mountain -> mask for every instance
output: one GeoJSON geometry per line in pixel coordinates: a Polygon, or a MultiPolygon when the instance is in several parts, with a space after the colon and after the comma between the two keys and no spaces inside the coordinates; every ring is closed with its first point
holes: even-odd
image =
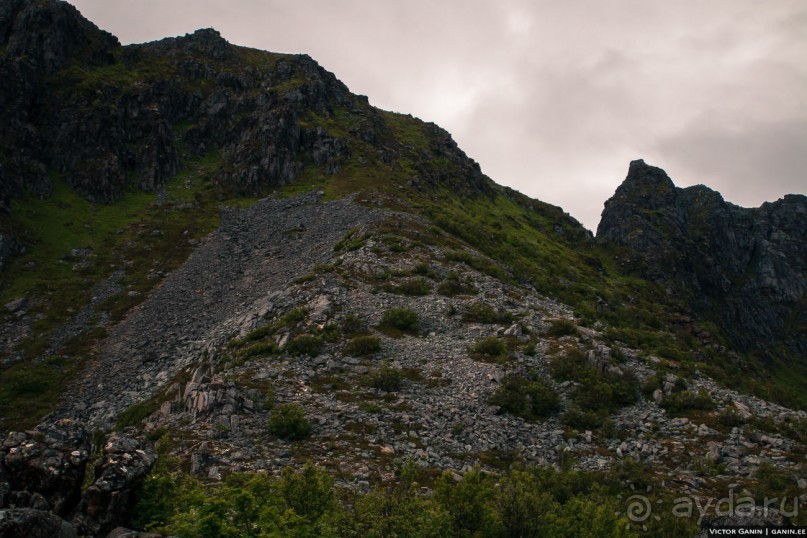
{"type": "MultiPolygon", "coordinates": [[[[807,442],[804,352],[805,198],[795,195],[757,209],[737,208],[703,186],[678,190],[662,170],[636,160],[605,210],[596,238],[562,210],[494,183],[439,126],[375,108],[307,56],[276,54],[230,45],[212,28],[151,43],[123,46],[64,1],[1,0],[0,5],[0,100],[4,109],[0,156],[0,360],[0,535],[137,536],[149,531],[181,536],[276,535],[651,535],[689,536],[714,516],[679,518],[668,509],[638,520],[625,500],[639,489],[653,506],[668,506],[677,498],[712,502],[735,490],[756,501],[774,497],[806,502],[803,456],[807,442]]],[[[804,521],[782,504],[757,522],[804,521]]]]}
{"type": "Polygon", "coordinates": [[[807,196],[789,195],[773,203],[765,203],[759,208],[742,208],[725,202],[719,193],[701,185],[684,189],[676,188],[664,171],[638,160],[631,163],[627,177],[611,199],[606,202],[597,233],[598,240],[628,247],[633,257],[623,260],[625,268],[668,287],[672,293],[684,295],[695,310],[715,320],[730,340],[733,348],[743,351],[763,351],[776,347],[784,348],[794,357],[807,357],[807,273],[807,196]]]}

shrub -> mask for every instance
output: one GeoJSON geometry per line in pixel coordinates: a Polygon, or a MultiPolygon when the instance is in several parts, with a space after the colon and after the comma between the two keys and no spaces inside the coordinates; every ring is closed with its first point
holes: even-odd
{"type": "Polygon", "coordinates": [[[553,320],[550,325],[545,331],[545,335],[551,337],[558,337],[575,335],[579,334],[577,326],[573,321],[565,319],[560,319],[556,320],[553,320]]]}
{"type": "Polygon", "coordinates": [[[707,411],[714,409],[716,405],[714,401],[709,394],[705,390],[701,389],[697,393],[687,390],[671,394],[665,397],[660,406],[664,408],[670,413],[676,414],[694,410],[707,411]]]}
{"type": "Polygon", "coordinates": [[[559,398],[553,390],[540,380],[530,380],[520,375],[509,375],[504,378],[502,385],[489,397],[489,403],[499,406],[502,411],[531,421],[541,418],[545,418],[559,409],[559,398]]]}
{"type": "Polygon", "coordinates": [[[719,423],[724,426],[730,428],[740,426],[745,424],[747,420],[744,420],[740,414],[732,410],[727,409],[719,414],[718,419],[719,423]]]}
{"type": "Polygon", "coordinates": [[[362,332],[364,328],[360,318],[356,315],[351,313],[345,316],[341,322],[340,327],[343,333],[348,334],[354,334],[362,332]]]}
{"type": "Polygon", "coordinates": [[[496,337],[487,337],[477,342],[471,349],[472,352],[488,357],[499,357],[507,354],[507,348],[504,342],[500,339],[496,337]]]}
{"type": "Polygon", "coordinates": [[[319,354],[323,345],[323,341],[321,337],[303,334],[295,337],[286,344],[285,351],[293,355],[304,355],[315,356],[319,354]]]}
{"type": "Polygon", "coordinates": [[[584,410],[576,406],[571,406],[564,414],[561,419],[564,424],[570,427],[580,430],[593,430],[598,428],[604,424],[607,418],[605,413],[588,410],[584,410]]]}
{"type": "Polygon", "coordinates": [[[427,279],[421,277],[407,280],[405,280],[396,285],[385,285],[384,290],[388,292],[402,295],[415,296],[424,296],[431,293],[431,285],[427,279]]]}
{"type": "Polygon", "coordinates": [[[284,326],[290,328],[294,326],[298,323],[304,320],[307,314],[306,310],[302,308],[296,308],[291,310],[281,317],[277,325],[284,326]]]}
{"type": "Polygon", "coordinates": [[[560,381],[579,381],[583,378],[587,378],[596,375],[596,371],[587,362],[585,354],[578,349],[574,348],[566,351],[564,355],[559,355],[552,358],[550,362],[550,372],[553,377],[560,381]]]}
{"type": "Polygon", "coordinates": [[[243,357],[264,356],[276,354],[278,352],[278,348],[276,344],[272,342],[266,342],[262,343],[257,343],[250,346],[240,352],[239,355],[243,357]]]}
{"type": "Polygon", "coordinates": [[[435,278],[435,273],[429,264],[425,262],[420,262],[413,268],[412,273],[414,274],[431,278],[435,278]]]}
{"type": "Polygon", "coordinates": [[[268,428],[271,434],[284,439],[293,440],[299,440],[307,438],[311,434],[312,426],[309,420],[305,417],[305,413],[302,407],[297,404],[283,404],[274,411],[269,419],[268,428]]]}
{"type": "Polygon", "coordinates": [[[373,354],[381,351],[382,347],[379,338],[374,336],[358,336],[347,342],[343,348],[343,354],[362,356],[373,354]]]}
{"type": "Polygon", "coordinates": [[[274,333],[276,331],[276,327],[272,324],[267,324],[253,330],[246,334],[242,340],[245,342],[259,340],[274,333]]]}
{"type": "Polygon", "coordinates": [[[371,372],[369,382],[370,386],[378,390],[389,392],[394,392],[400,390],[402,383],[403,376],[399,369],[392,368],[385,364],[379,369],[371,372]]]}
{"type": "Polygon", "coordinates": [[[496,309],[488,303],[478,302],[466,307],[462,316],[463,321],[491,324],[498,323],[511,323],[513,318],[511,314],[507,312],[502,312],[496,309]]]}
{"type": "Polygon", "coordinates": [[[413,333],[417,332],[420,324],[416,313],[410,309],[406,308],[392,308],[384,312],[382,319],[381,326],[396,329],[404,332],[413,333]]]}
{"type": "Polygon", "coordinates": [[[561,381],[574,381],[579,384],[572,394],[572,399],[577,406],[585,411],[611,411],[623,406],[630,405],[638,399],[639,391],[639,382],[633,373],[625,371],[622,375],[606,372],[600,373],[591,365],[587,361],[584,353],[577,349],[572,349],[563,356],[554,357],[550,364],[550,373],[557,379],[561,381]]]}
{"type": "Polygon", "coordinates": [[[477,293],[477,290],[473,284],[467,279],[460,280],[460,276],[453,272],[452,271],[444,282],[440,283],[437,289],[437,293],[444,296],[451,297],[459,295],[473,295],[477,293]]]}
{"type": "Polygon", "coordinates": [[[155,400],[147,400],[147,401],[134,404],[119,414],[115,428],[119,430],[131,426],[135,426],[139,424],[157,410],[159,407],[155,400]]]}

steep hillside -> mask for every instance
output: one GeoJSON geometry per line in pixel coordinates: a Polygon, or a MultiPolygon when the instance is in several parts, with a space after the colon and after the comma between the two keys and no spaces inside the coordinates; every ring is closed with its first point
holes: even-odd
{"type": "Polygon", "coordinates": [[[230,45],[213,29],[147,44],[123,46],[62,1],[0,0],[0,101],[7,111],[0,134],[0,360],[0,530],[105,536],[117,525],[180,536],[265,535],[383,536],[692,535],[702,518],[678,518],[668,510],[638,521],[624,500],[640,487],[654,507],[676,498],[715,499],[737,490],[758,501],[773,496],[807,502],[804,474],[807,378],[803,372],[804,236],[803,197],[790,197],[757,210],[736,209],[707,188],[677,189],[661,170],[634,161],[623,185],[607,204],[597,239],[560,209],[496,184],[438,126],[375,108],[306,56],[276,54],[230,45]],[[766,337],[781,344],[770,357],[754,355],[766,337]],[[734,326],[756,315],[758,339],[734,326]]]}
{"type": "Polygon", "coordinates": [[[684,298],[694,312],[717,323],[733,349],[754,354],[768,362],[776,361],[792,375],[796,371],[803,378],[807,350],[807,196],[791,195],[757,208],[742,208],[725,202],[720,194],[704,186],[677,188],[663,170],[647,165],[642,161],[634,161],[624,182],[605,206],[597,234],[599,241],[629,247],[631,256],[621,259],[621,268],[633,274],[642,275],[684,298]]]}

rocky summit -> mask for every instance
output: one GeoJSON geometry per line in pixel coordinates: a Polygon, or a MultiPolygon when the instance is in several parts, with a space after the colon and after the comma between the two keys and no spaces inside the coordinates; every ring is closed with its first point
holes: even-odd
{"type": "Polygon", "coordinates": [[[717,526],[762,525],[781,527],[807,524],[807,362],[807,197],[794,194],[755,209],[736,207],[705,186],[677,188],[663,170],[636,160],[605,209],[595,237],[562,210],[496,184],[436,125],[375,108],[307,56],[277,54],[231,45],[212,28],[151,43],[123,46],[63,0],[0,0],[0,101],[3,107],[0,171],[0,536],[691,536],[717,526]]]}
{"type": "Polygon", "coordinates": [[[735,347],[742,350],[756,350],[764,354],[767,347],[786,346],[795,357],[807,357],[807,305],[805,299],[807,288],[807,199],[804,195],[790,195],[757,208],[743,208],[724,201],[720,194],[702,185],[682,189],[675,187],[664,171],[638,160],[631,163],[627,177],[611,199],[606,202],[597,233],[598,240],[628,247],[633,255],[622,262],[627,269],[668,286],[673,293],[685,294],[693,308],[716,321],[735,347]]]}

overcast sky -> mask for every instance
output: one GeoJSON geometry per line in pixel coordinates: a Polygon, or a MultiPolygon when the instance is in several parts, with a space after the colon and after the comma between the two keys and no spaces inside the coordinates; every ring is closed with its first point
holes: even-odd
{"type": "Polygon", "coordinates": [[[490,178],[545,201],[558,205],[595,231],[604,202],[623,180],[630,160],[640,158],[665,169],[679,187],[701,183],[720,191],[727,200],[748,207],[807,189],[807,3],[801,0],[411,0],[73,0],[83,15],[127,44],[183,34],[205,27],[215,27],[231,43],[279,52],[307,53],[377,107],[410,114],[445,127],[490,178]]]}

